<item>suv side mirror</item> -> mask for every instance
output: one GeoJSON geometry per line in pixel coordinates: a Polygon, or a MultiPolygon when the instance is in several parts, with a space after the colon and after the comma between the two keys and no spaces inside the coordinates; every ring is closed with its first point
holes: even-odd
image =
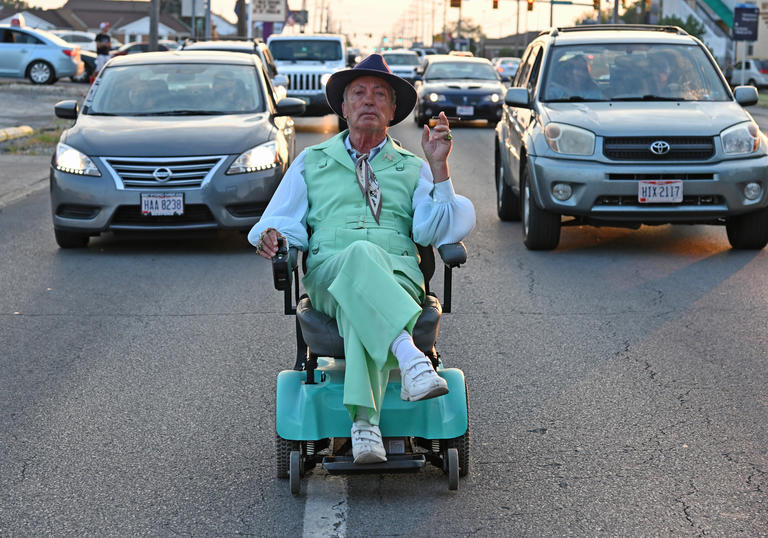
{"type": "Polygon", "coordinates": [[[752,86],[738,86],[733,89],[735,100],[742,106],[747,106],[754,105],[758,103],[758,92],[756,88],[752,86]]]}
{"type": "Polygon", "coordinates": [[[530,98],[528,90],[526,88],[518,87],[514,87],[508,89],[505,95],[504,102],[506,104],[513,107],[527,108],[531,108],[530,103],[530,98]]]}
{"type": "Polygon", "coordinates": [[[306,106],[305,102],[296,98],[286,97],[277,102],[277,116],[282,116],[301,115],[305,112],[306,106]]]}
{"type": "Polygon", "coordinates": [[[78,104],[76,100],[66,100],[56,103],[54,106],[55,115],[60,118],[67,119],[77,119],[78,114],[79,110],[78,104]]]}

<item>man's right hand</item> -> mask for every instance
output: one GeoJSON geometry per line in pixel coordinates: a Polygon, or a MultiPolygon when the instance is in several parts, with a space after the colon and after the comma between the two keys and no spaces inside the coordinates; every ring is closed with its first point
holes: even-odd
{"type": "Polygon", "coordinates": [[[270,259],[276,255],[278,250],[278,237],[285,237],[273,228],[267,228],[261,235],[257,247],[258,252],[263,258],[270,259]]]}

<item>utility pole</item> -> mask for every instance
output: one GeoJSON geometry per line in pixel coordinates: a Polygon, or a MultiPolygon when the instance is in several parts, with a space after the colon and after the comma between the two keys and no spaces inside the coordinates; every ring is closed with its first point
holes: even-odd
{"type": "Polygon", "coordinates": [[[158,51],[158,28],[160,0],[151,0],[150,9],[149,41],[149,51],[158,51]]]}
{"type": "Polygon", "coordinates": [[[205,39],[210,41],[211,37],[211,0],[205,0],[205,39]]]}

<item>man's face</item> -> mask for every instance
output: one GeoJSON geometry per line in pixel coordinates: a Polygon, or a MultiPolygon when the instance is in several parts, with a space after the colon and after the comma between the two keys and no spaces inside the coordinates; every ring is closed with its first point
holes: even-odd
{"type": "Polygon", "coordinates": [[[342,104],[342,112],[348,123],[351,130],[372,131],[378,131],[385,130],[394,117],[395,107],[392,97],[392,89],[383,79],[373,76],[363,76],[352,81],[347,87],[345,100],[342,104]]]}

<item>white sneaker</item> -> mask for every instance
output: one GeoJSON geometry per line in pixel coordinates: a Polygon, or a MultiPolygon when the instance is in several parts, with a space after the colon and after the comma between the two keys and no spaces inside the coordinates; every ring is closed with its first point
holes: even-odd
{"type": "Polygon", "coordinates": [[[351,435],[353,454],[355,464],[381,463],[387,461],[386,454],[383,443],[380,430],[378,426],[372,425],[365,421],[357,421],[352,424],[351,435]]]}
{"type": "Polygon", "coordinates": [[[401,399],[408,401],[416,401],[428,399],[440,396],[448,393],[449,391],[446,381],[436,373],[432,366],[431,362],[426,356],[412,360],[412,361],[401,374],[402,381],[401,386],[401,399]]]}

